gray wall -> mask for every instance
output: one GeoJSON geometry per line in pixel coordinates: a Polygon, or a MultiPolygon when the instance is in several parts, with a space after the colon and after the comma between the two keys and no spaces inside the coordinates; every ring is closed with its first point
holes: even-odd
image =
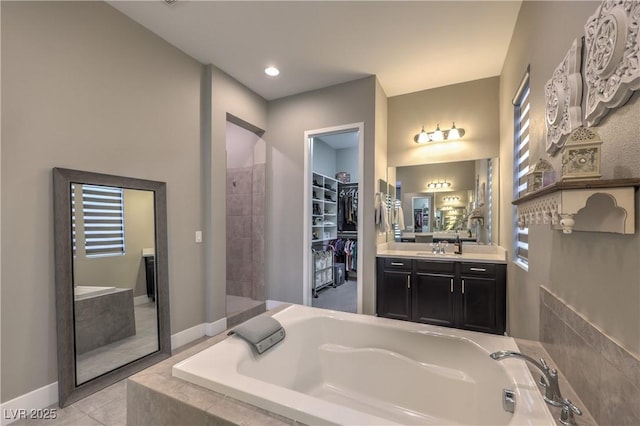
{"type": "Polygon", "coordinates": [[[303,226],[304,162],[305,150],[304,131],[360,122],[364,122],[364,151],[366,180],[360,189],[360,204],[365,210],[365,220],[363,224],[364,240],[359,242],[359,254],[365,258],[365,270],[359,272],[364,284],[368,286],[364,293],[364,313],[374,313],[374,284],[375,234],[372,214],[366,214],[367,209],[373,209],[376,139],[377,135],[375,125],[376,77],[368,77],[356,81],[269,102],[268,130],[264,137],[269,141],[266,163],[271,165],[267,178],[268,186],[267,199],[270,204],[266,221],[266,236],[269,248],[266,254],[268,299],[288,302],[301,303],[303,296],[302,278],[304,273],[302,269],[303,253],[308,253],[308,248],[303,247],[303,226]]]}
{"type": "MultiPolygon", "coordinates": [[[[530,229],[529,267],[527,271],[511,263],[508,270],[509,326],[512,335],[537,340],[539,336],[539,300],[540,286],[544,285],[588,321],[635,354],[640,355],[640,234],[624,235],[589,232],[576,232],[568,236],[542,225],[535,225],[530,229]]],[[[511,101],[528,63],[531,67],[531,161],[547,157],[545,152],[544,99],[544,86],[556,67],[561,62],[574,39],[583,35],[585,23],[598,7],[599,2],[523,2],[514,34],[502,72],[500,90],[501,165],[503,170],[513,170],[513,108],[511,101]]],[[[637,92],[625,105],[613,111],[599,124],[598,129],[603,141],[601,170],[604,178],[640,177],[640,146],[637,141],[640,130],[640,100],[637,92]]],[[[508,173],[501,173],[501,245],[510,249],[512,242],[513,211],[508,201],[513,198],[512,176],[508,173]]],[[[558,156],[550,159],[556,170],[560,169],[558,156]]]]}
{"type": "Polygon", "coordinates": [[[56,334],[55,323],[51,169],[56,166],[163,181],[167,182],[171,328],[173,333],[203,322],[202,283],[203,258],[201,247],[194,243],[193,235],[202,223],[200,152],[200,93],[201,65],[103,2],[2,2],[2,247],[2,402],[56,381],[56,334]]]}
{"type": "MultiPolygon", "coordinates": [[[[226,153],[227,121],[232,118],[234,123],[241,123],[242,127],[260,135],[266,127],[267,115],[267,102],[212,64],[205,67],[202,90],[203,102],[203,122],[201,163],[203,171],[203,190],[201,194],[204,205],[204,227],[203,231],[204,263],[204,286],[205,322],[210,323],[226,317],[226,244],[220,244],[220,237],[226,234],[226,210],[221,201],[225,199],[226,183],[226,153]]],[[[264,141],[260,139],[254,152],[254,163],[264,163],[264,141]]],[[[202,301],[203,293],[193,295],[202,301]]]]}

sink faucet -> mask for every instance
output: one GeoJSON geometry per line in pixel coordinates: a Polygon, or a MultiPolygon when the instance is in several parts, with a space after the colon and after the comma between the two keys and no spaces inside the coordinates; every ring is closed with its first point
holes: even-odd
{"type": "Polygon", "coordinates": [[[581,410],[573,404],[569,399],[563,398],[559,387],[558,378],[558,374],[556,369],[550,369],[545,360],[541,358],[539,362],[528,356],[518,352],[504,350],[491,353],[490,357],[495,360],[500,361],[507,358],[517,358],[522,359],[533,365],[541,371],[542,376],[539,384],[545,388],[544,400],[549,404],[556,407],[562,407],[560,418],[561,423],[570,426],[576,425],[573,414],[582,415],[581,410]]]}

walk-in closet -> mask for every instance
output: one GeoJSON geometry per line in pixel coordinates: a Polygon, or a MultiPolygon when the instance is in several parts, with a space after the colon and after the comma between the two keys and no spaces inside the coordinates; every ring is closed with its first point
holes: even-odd
{"type": "Polygon", "coordinates": [[[359,136],[357,131],[345,132],[314,136],[311,141],[311,165],[312,169],[311,190],[311,249],[310,253],[312,306],[349,312],[357,312],[358,254],[358,243],[359,149],[358,142],[359,136]]]}

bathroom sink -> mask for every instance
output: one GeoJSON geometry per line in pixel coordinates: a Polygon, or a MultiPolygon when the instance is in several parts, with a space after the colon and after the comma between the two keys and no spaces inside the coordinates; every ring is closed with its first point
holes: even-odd
{"type": "Polygon", "coordinates": [[[460,256],[452,253],[441,254],[437,254],[429,252],[417,252],[416,255],[419,256],[433,257],[452,258],[456,258],[460,256]]]}

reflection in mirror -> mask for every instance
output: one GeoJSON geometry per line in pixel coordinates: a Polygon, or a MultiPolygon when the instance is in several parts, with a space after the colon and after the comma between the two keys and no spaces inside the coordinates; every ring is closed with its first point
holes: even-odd
{"type": "Polygon", "coordinates": [[[169,356],[170,346],[166,240],[166,191],[164,183],[159,182],[56,168],[54,172],[54,219],[56,271],[56,302],[57,316],[59,404],[63,407],[79,399],[169,356]]]}
{"type": "Polygon", "coordinates": [[[391,167],[388,172],[388,176],[395,176],[396,188],[396,198],[393,203],[403,214],[403,221],[393,222],[395,241],[408,242],[426,242],[444,240],[453,240],[457,234],[467,243],[490,244],[497,240],[497,226],[492,226],[497,215],[498,175],[498,163],[496,158],[466,161],[396,167],[391,167]]]}
{"type": "Polygon", "coordinates": [[[433,194],[424,194],[423,196],[411,197],[411,207],[413,223],[413,230],[418,233],[427,232],[432,232],[432,220],[431,220],[433,209],[432,210],[433,202],[433,194]]]}
{"type": "Polygon", "coordinates": [[[154,253],[155,249],[154,204],[152,191],[71,183],[72,197],[73,273],[76,357],[76,384],[80,384],[158,350],[157,310],[155,303],[155,276],[154,253]]]}

